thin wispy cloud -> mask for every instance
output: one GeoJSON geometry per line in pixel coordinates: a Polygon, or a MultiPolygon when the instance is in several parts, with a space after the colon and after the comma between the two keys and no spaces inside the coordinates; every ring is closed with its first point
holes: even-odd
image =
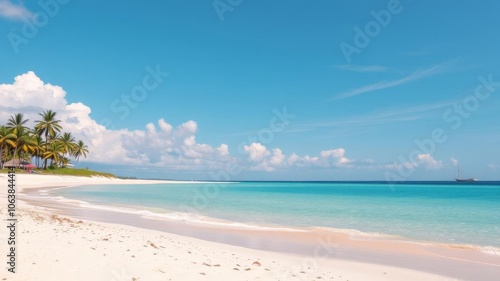
{"type": "Polygon", "coordinates": [[[358,125],[378,125],[399,122],[408,122],[417,120],[432,116],[429,114],[419,114],[421,115],[390,117],[380,118],[375,118],[365,117],[354,119],[337,121],[333,122],[324,123],[316,124],[317,127],[336,127],[349,126],[347,127],[358,125]]]}
{"type": "Polygon", "coordinates": [[[447,101],[443,101],[434,103],[418,105],[407,107],[402,107],[389,109],[384,111],[379,114],[379,116],[386,116],[384,117],[392,116],[403,115],[423,113],[427,113],[438,110],[448,107],[457,102],[457,100],[445,100],[447,101]]]}
{"type": "Polygon", "coordinates": [[[406,107],[393,108],[369,114],[354,117],[346,119],[327,122],[321,122],[305,125],[306,128],[333,127],[339,127],[348,126],[346,127],[356,126],[377,125],[388,124],[398,122],[406,122],[429,118],[441,113],[442,109],[448,107],[456,101],[450,100],[442,102],[406,107]]]}
{"type": "Polygon", "coordinates": [[[409,83],[415,81],[420,80],[424,78],[439,74],[445,71],[449,63],[447,62],[422,70],[416,71],[407,76],[396,80],[388,81],[384,81],[377,83],[367,85],[344,92],[331,99],[333,100],[344,99],[380,90],[394,87],[409,83]]]}
{"type": "Polygon", "coordinates": [[[20,20],[18,21],[25,19],[30,18],[34,15],[28,9],[21,4],[11,2],[10,0],[0,0],[0,18],[4,18],[12,20],[20,20]]]}
{"type": "Polygon", "coordinates": [[[385,72],[388,70],[387,67],[382,66],[378,65],[371,65],[365,66],[359,65],[345,64],[343,65],[332,65],[332,67],[342,70],[358,72],[385,72]]]}
{"type": "Polygon", "coordinates": [[[488,165],[488,168],[492,170],[500,170],[500,165],[493,164],[489,164],[491,165],[488,165]]]}

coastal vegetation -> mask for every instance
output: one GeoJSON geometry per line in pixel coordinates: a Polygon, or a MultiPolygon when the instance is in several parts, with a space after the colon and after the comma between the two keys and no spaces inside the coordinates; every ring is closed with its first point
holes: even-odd
{"type": "MultiPolygon", "coordinates": [[[[45,175],[57,175],[72,176],[95,177],[117,178],[114,174],[95,171],[87,169],[71,168],[51,168],[43,170],[37,170],[35,173],[45,175]]],[[[0,174],[6,174],[8,171],[8,169],[0,169],[0,174]]],[[[16,172],[18,173],[25,172],[25,169],[17,169],[16,172]]]]}
{"type": "Polygon", "coordinates": [[[71,163],[71,159],[78,161],[81,157],[86,158],[89,152],[88,147],[83,141],[75,139],[71,132],[65,132],[61,124],[61,120],[56,119],[57,113],[51,110],[47,110],[39,114],[40,118],[34,121],[34,127],[31,128],[27,126],[28,121],[21,112],[10,117],[5,125],[0,126],[0,162],[2,169],[8,162],[10,166],[20,168],[25,167],[29,164],[40,169],[44,169],[44,173],[52,173],[63,174],[74,173],[78,170],[82,170],[81,174],[89,174],[89,171],[85,169],[66,169],[71,163]],[[67,172],[67,170],[73,170],[73,172],[67,172]]]}

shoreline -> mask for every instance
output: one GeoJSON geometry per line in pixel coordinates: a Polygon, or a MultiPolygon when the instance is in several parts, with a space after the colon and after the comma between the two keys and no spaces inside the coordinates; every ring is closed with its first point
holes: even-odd
{"type": "MultiPolygon", "coordinates": [[[[455,248],[468,248],[480,251],[484,250],[484,253],[496,255],[500,255],[500,244],[496,243],[481,244],[468,241],[456,241],[434,240],[416,237],[409,237],[402,234],[391,233],[383,230],[373,231],[367,231],[356,228],[341,228],[318,225],[305,225],[274,223],[261,223],[243,222],[201,214],[196,214],[185,211],[180,211],[169,209],[162,207],[155,207],[122,203],[118,204],[109,202],[101,202],[93,203],[77,199],[72,199],[61,196],[51,197],[46,198],[49,200],[54,200],[60,203],[80,204],[78,206],[93,209],[113,211],[119,213],[124,213],[141,214],[144,218],[151,219],[163,219],[177,221],[186,221],[192,224],[208,227],[219,227],[225,229],[238,229],[273,230],[296,231],[308,231],[321,230],[330,231],[336,233],[345,233],[354,239],[390,239],[420,244],[440,246],[455,248]]],[[[207,182],[177,181],[167,183],[206,184],[207,182]]],[[[60,189],[73,188],[73,186],[61,186],[46,191],[50,192],[55,189],[60,189]]],[[[34,196],[41,196],[39,193],[34,196]]]]}
{"type": "MultiPolygon", "coordinates": [[[[487,245],[460,243],[448,243],[440,241],[423,240],[413,239],[399,235],[375,232],[367,232],[356,229],[350,229],[336,228],[321,226],[299,226],[276,224],[256,224],[233,221],[202,215],[191,216],[192,214],[178,212],[166,209],[154,208],[139,205],[91,203],[77,199],[48,197],[42,197],[43,195],[33,193],[45,191],[49,192],[55,189],[70,188],[76,188],[79,186],[59,186],[61,187],[43,188],[30,188],[28,194],[37,197],[35,205],[44,202],[53,202],[48,205],[59,204],[67,204],[69,216],[75,216],[69,209],[74,208],[87,208],[91,213],[91,210],[109,211],[118,215],[125,213],[127,214],[138,215],[143,219],[152,220],[166,220],[174,222],[185,222],[189,224],[207,228],[218,228],[224,230],[237,230],[274,231],[278,231],[286,233],[291,232],[324,232],[345,235],[354,240],[382,240],[408,243],[429,246],[449,248],[469,249],[474,251],[478,251],[482,253],[500,256],[500,247],[492,245],[487,245]]],[[[183,182],[187,184],[192,184],[192,182],[183,182]]]]}
{"type": "MultiPolygon", "coordinates": [[[[287,232],[271,229],[267,231],[260,229],[229,229],[221,227],[208,227],[184,222],[167,222],[146,218],[139,214],[125,214],[107,210],[89,210],[83,207],[67,206],[61,202],[53,203],[34,200],[26,195],[48,189],[80,185],[113,184],[196,183],[196,182],[179,182],[142,180],[107,180],[92,178],[85,180],[62,176],[41,176],[49,181],[34,183],[22,182],[32,175],[23,175],[17,183],[21,188],[20,200],[28,202],[19,207],[26,212],[48,212],[48,214],[84,220],[94,224],[112,225],[116,227],[136,228],[140,231],[148,233],[162,233],[166,235],[172,235],[181,240],[195,240],[200,244],[214,243],[218,247],[229,248],[236,247],[239,254],[243,246],[246,251],[264,251],[267,255],[303,259],[308,257],[323,263],[343,262],[356,264],[357,269],[373,267],[402,271],[416,277],[421,273],[434,280],[445,280],[453,278],[468,280],[491,280],[500,273],[500,256],[487,256],[483,253],[464,248],[460,244],[456,247],[429,245],[417,242],[383,238],[365,237],[354,239],[347,233],[318,230],[287,232]],[[318,257],[315,253],[322,253],[318,257]]],[[[381,280],[397,280],[383,275],[381,280]]],[[[198,275],[198,280],[212,280],[198,275]]],[[[344,273],[356,276],[356,271],[344,273]]],[[[359,280],[380,280],[372,278],[359,280]]]]}

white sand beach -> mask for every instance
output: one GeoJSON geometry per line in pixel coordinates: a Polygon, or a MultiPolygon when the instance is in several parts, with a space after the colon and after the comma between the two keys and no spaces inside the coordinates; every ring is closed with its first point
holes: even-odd
{"type": "MultiPolygon", "coordinates": [[[[54,213],[52,210],[18,201],[17,257],[16,274],[9,273],[3,266],[0,272],[0,280],[137,280],[306,280],[458,280],[454,278],[406,268],[340,259],[298,255],[260,250],[207,241],[195,238],[114,223],[104,223],[78,219],[54,213]]],[[[157,183],[161,181],[150,181],[38,175],[17,174],[17,191],[18,199],[23,200],[23,191],[32,188],[48,188],[66,186],[97,184],[134,184],[157,183]]],[[[0,188],[0,217],[7,218],[6,203],[7,178],[5,174],[0,176],[0,184],[4,181],[4,188],[0,188]]],[[[3,225],[0,234],[0,251],[4,264],[7,260],[7,233],[3,225]]]]}

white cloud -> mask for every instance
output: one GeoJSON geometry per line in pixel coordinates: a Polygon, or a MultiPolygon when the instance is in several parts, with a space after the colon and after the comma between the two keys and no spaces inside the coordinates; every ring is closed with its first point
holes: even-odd
{"type": "Polygon", "coordinates": [[[339,148],[334,150],[322,151],[320,154],[322,158],[327,160],[330,164],[334,165],[347,164],[351,161],[345,157],[344,158],[345,152],[344,148],[339,148]]]}
{"type": "Polygon", "coordinates": [[[430,169],[438,169],[443,166],[442,162],[435,159],[429,154],[421,154],[415,157],[415,162],[380,166],[370,159],[362,160],[348,159],[346,150],[342,148],[321,151],[318,155],[305,155],[301,156],[295,153],[287,155],[279,148],[269,149],[261,143],[254,143],[244,146],[243,150],[246,154],[246,158],[237,159],[231,156],[227,143],[216,146],[197,142],[198,125],[196,121],[190,120],[177,126],[173,126],[163,119],[159,119],[156,123],[150,123],[140,130],[130,130],[126,129],[114,130],[108,129],[94,120],[90,117],[91,109],[81,102],[69,103],[66,99],[66,92],[60,87],[45,83],[32,72],[28,72],[15,78],[14,84],[0,84],[0,119],[5,123],[11,115],[20,112],[25,114],[26,118],[30,119],[29,125],[33,126],[34,121],[40,119],[39,113],[45,110],[50,109],[57,112],[57,116],[65,130],[73,133],[77,139],[83,139],[89,146],[90,153],[86,161],[101,163],[136,166],[174,170],[195,170],[202,171],[220,169],[224,169],[228,163],[238,163],[243,170],[270,171],[299,168],[336,169],[340,168],[347,169],[371,168],[396,169],[403,166],[412,168],[419,167],[430,169]]]}
{"type": "Polygon", "coordinates": [[[395,163],[384,165],[384,168],[391,170],[412,170],[419,166],[418,165],[416,162],[405,162],[403,163],[395,163]]]}
{"type": "Polygon", "coordinates": [[[99,124],[90,117],[91,109],[82,103],[68,103],[66,99],[66,92],[60,87],[45,83],[31,71],[25,74],[17,76],[13,84],[0,84],[0,120],[7,120],[12,115],[19,112],[23,113],[30,120],[29,125],[33,126],[35,120],[40,120],[38,113],[50,109],[57,112],[57,119],[61,119],[61,124],[65,130],[73,133],[77,139],[83,139],[89,146],[90,153],[86,161],[105,163],[168,167],[173,170],[178,169],[214,169],[220,167],[224,162],[232,161],[229,154],[229,148],[226,144],[222,144],[218,147],[214,148],[207,144],[201,144],[196,142],[197,124],[194,120],[188,121],[174,128],[162,118],[156,124],[150,123],[146,125],[144,130],[110,130],[99,124]]]}
{"type": "Polygon", "coordinates": [[[242,148],[248,154],[248,158],[251,163],[250,169],[258,171],[268,171],[268,172],[276,170],[278,168],[283,168],[289,165],[284,161],[288,158],[283,154],[282,149],[276,148],[270,151],[263,145],[259,143],[253,143],[242,148]]]}
{"type": "Polygon", "coordinates": [[[126,156],[135,162],[134,164],[165,166],[174,167],[178,163],[180,168],[185,170],[188,165],[193,169],[209,169],[217,166],[219,162],[225,159],[229,154],[227,145],[223,144],[216,149],[206,144],[200,144],[196,142],[197,123],[194,121],[188,121],[175,128],[160,118],[157,125],[151,123],[146,126],[146,130],[126,131],[121,131],[121,142],[126,156]]]}
{"type": "Polygon", "coordinates": [[[414,106],[400,107],[392,108],[380,111],[377,111],[363,115],[359,115],[344,119],[338,119],[334,121],[324,121],[299,125],[302,131],[310,130],[314,128],[331,127],[342,127],[365,126],[369,126],[385,124],[392,124],[396,122],[409,122],[423,119],[435,116],[438,114],[442,114],[442,109],[453,105],[456,101],[450,100],[436,103],[424,104],[414,106]]]}
{"type": "Polygon", "coordinates": [[[282,164],[286,158],[286,157],[281,150],[282,149],[276,148],[274,150],[273,148],[272,156],[269,162],[270,162],[270,164],[274,166],[278,166],[282,165],[282,164]]]}
{"type": "Polygon", "coordinates": [[[102,132],[106,129],[97,123],[89,117],[91,110],[89,107],[81,103],[74,103],[68,104],[65,98],[66,92],[60,87],[46,84],[37,77],[32,71],[25,74],[17,76],[13,84],[0,84],[0,120],[6,120],[12,115],[19,112],[23,113],[30,121],[29,123],[31,127],[35,121],[40,119],[39,113],[50,108],[58,113],[57,118],[63,121],[61,122],[67,130],[75,133],[79,133],[83,137],[85,132],[83,129],[87,127],[92,127],[94,132],[102,132]]]}
{"type": "Polygon", "coordinates": [[[427,69],[413,72],[409,75],[399,79],[390,81],[384,81],[377,83],[367,85],[357,88],[348,91],[340,94],[332,99],[343,99],[367,93],[375,91],[393,87],[405,84],[418,80],[441,73],[443,72],[448,63],[441,63],[443,64],[436,65],[427,69]]]}
{"type": "Polygon", "coordinates": [[[425,168],[432,169],[439,169],[443,167],[443,165],[442,161],[439,161],[435,159],[429,154],[421,154],[417,156],[416,159],[420,165],[424,166],[425,168]]]}
{"type": "Polygon", "coordinates": [[[319,156],[314,156],[306,155],[302,157],[294,153],[287,157],[280,148],[276,148],[271,151],[269,150],[263,145],[259,143],[253,143],[244,147],[244,151],[248,154],[248,159],[251,163],[251,169],[261,171],[273,171],[279,169],[298,167],[303,168],[349,168],[354,166],[355,162],[345,157],[345,151],[343,148],[339,148],[331,150],[321,151],[319,156]]]}
{"type": "Polygon", "coordinates": [[[20,75],[15,78],[14,84],[4,84],[0,85],[0,98],[8,102],[1,104],[8,105],[19,107],[20,106],[35,106],[41,108],[62,108],[66,103],[65,97],[66,93],[61,87],[43,83],[31,70],[25,74],[20,75]]]}
{"type": "Polygon", "coordinates": [[[217,149],[216,147],[217,152],[222,156],[226,156],[229,155],[229,148],[227,144],[221,144],[217,149]]]}
{"type": "Polygon", "coordinates": [[[288,166],[291,166],[295,164],[300,158],[297,154],[293,153],[287,158],[286,162],[288,166]]]}
{"type": "Polygon", "coordinates": [[[14,20],[19,20],[28,19],[32,18],[33,14],[23,6],[19,4],[15,4],[13,3],[9,0],[0,0],[0,17],[1,17],[14,20]]]}
{"type": "Polygon", "coordinates": [[[423,168],[431,170],[435,170],[443,168],[443,162],[440,160],[436,160],[432,155],[428,154],[420,154],[416,155],[414,161],[409,161],[397,163],[382,165],[383,168],[391,170],[411,170],[419,168],[423,168]]]}
{"type": "Polygon", "coordinates": [[[450,160],[453,166],[458,166],[458,162],[459,163],[457,159],[453,157],[451,157],[450,160]]]}
{"type": "Polygon", "coordinates": [[[248,153],[250,161],[254,162],[258,162],[264,160],[264,158],[270,154],[266,147],[259,143],[252,143],[251,145],[245,146],[244,145],[243,150],[247,153],[248,153]]]}
{"type": "Polygon", "coordinates": [[[493,164],[489,164],[488,167],[489,169],[494,170],[500,170],[500,165],[493,164]]]}

